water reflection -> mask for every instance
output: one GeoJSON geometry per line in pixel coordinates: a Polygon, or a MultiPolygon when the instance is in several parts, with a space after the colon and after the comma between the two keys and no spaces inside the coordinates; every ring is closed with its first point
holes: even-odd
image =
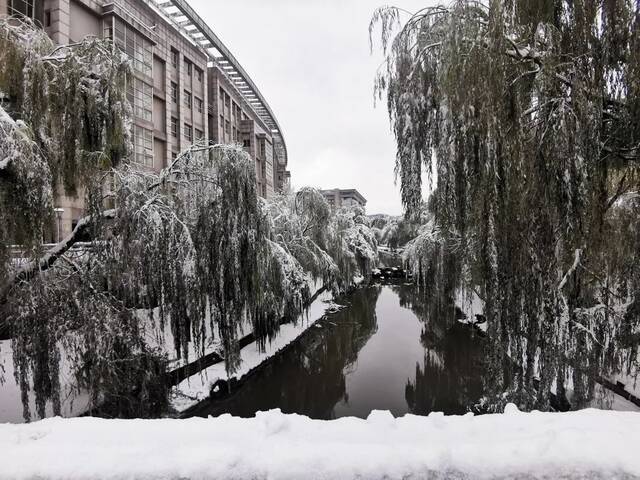
{"type": "Polygon", "coordinates": [[[194,416],[219,415],[223,413],[246,417],[253,416],[255,412],[278,408],[287,413],[299,413],[313,418],[326,419],[334,418],[333,407],[347,396],[345,378],[345,372],[356,362],[359,351],[377,329],[375,305],[381,289],[377,287],[358,290],[343,303],[348,307],[322,321],[321,328],[312,328],[283,354],[273,358],[271,362],[254,373],[231,397],[221,401],[214,400],[206,401],[192,412],[194,416]]]}
{"type": "Polygon", "coordinates": [[[252,416],[258,411],[279,408],[286,413],[297,413],[320,419],[330,419],[345,416],[365,417],[374,409],[388,409],[395,415],[407,413],[427,414],[432,411],[442,411],[447,414],[464,413],[482,394],[482,339],[469,327],[457,324],[455,314],[438,317],[429,314],[415,285],[374,285],[360,289],[340,301],[346,308],[319,322],[320,328],[314,327],[285,352],[257,371],[228,398],[221,400],[207,400],[191,413],[197,416],[231,414],[239,416],[252,416]]]}
{"type": "Polygon", "coordinates": [[[434,342],[431,348],[426,349],[422,365],[416,363],[415,374],[415,380],[407,382],[405,393],[407,403],[412,413],[422,415],[435,411],[441,411],[450,414],[465,414],[482,396],[483,388],[482,339],[469,327],[456,322],[447,329],[444,337],[434,342]]]}

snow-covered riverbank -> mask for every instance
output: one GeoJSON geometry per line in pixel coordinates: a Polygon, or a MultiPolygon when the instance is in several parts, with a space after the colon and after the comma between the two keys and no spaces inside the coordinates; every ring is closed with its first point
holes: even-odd
{"type": "Polygon", "coordinates": [[[55,418],[24,425],[0,425],[0,479],[145,479],[149,478],[232,479],[324,479],[479,478],[640,478],[640,462],[637,447],[640,443],[640,414],[591,410],[568,413],[520,413],[510,404],[505,414],[449,417],[433,414],[428,417],[407,416],[395,419],[387,412],[375,411],[365,420],[349,417],[331,421],[312,420],[304,416],[282,414],[278,411],[259,413],[256,418],[242,419],[225,415],[219,418],[176,420],[105,420],[90,418],[66,419],[55,418]]]}
{"type": "MultiPolygon", "coordinates": [[[[282,325],[278,334],[272,341],[267,343],[265,351],[260,352],[255,342],[248,345],[241,350],[242,363],[234,378],[240,378],[276,354],[296,339],[332,308],[333,295],[329,292],[321,290],[321,286],[310,281],[310,288],[319,294],[296,322],[282,325]]],[[[24,422],[20,388],[14,380],[13,354],[10,340],[0,341],[0,422],[20,423],[24,422]]],[[[218,380],[227,378],[224,362],[220,362],[186,379],[173,389],[170,398],[173,409],[179,412],[183,412],[209,396],[211,386],[218,380]]],[[[65,357],[62,358],[62,386],[64,390],[62,397],[62,412],[65,417],[74,417],[82,414],[88,410],[88,398],[84,395],[77,396],[72,390],[71,378],[65,357]]],[[[168,328],[161,342],[155,338],[149,336],[149,341],[152,345],[163,346],[170,356],[176,354],[172,347],[174,338],[168,328]]],[[[170,357],[172,369],[184,365],[184,360],[170,357]]],[[[208,354],[219,350],[219,342],[214,342],[204,353],[208,354]]],[[[29,392],[30,411],[35,411],[35,399],[33,393],[29,392]]],[[[192,359],[197,355],[192,345],[189,355],[192,359]]],[[[47,416],[53,416],[51,405],[47,406],[47,416]]],[[[359,285],[365,279],[357,277],[354,284],[359,285]]]]}
{"type": "MultiPolygon", "coordinates": [[[[281,350],[294,341],[324,315],[333,306],[332,302],[333,296],[330,292],[325,291],[320,293],[297,322],[282,325],[276,338],[268,342],[264,351],[260,351],[256,343],[252,343],[243,348],[240,353],[242,361],[239,370],[234,374],[233,378],[239,379],[275,355],[281,350]]],[[[228,380],[224,362],[219,362],[188,378],[181,382],[172,390],[171,399],[171,406],[178,412],[184,412],[209,396],[212,386],[219,380],[228,380]]]]}

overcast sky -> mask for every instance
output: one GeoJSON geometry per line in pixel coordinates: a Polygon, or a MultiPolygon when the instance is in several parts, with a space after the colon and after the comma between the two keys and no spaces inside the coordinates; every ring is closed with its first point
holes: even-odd
{"type": "Polygon", "coordinates": [[[392,4],[413,11],[425,6],[430,0],[261,0],[189,0],[191,4],[227,46],[252,78],[271,106],[282,128],[288,149],[293,187],[312,186],[326,188],[356,188],[368,199],[367,213],[401,214],[399,189],[394,184],[395,143],[389,127],[385,103],[374,108],[373,83],[375,72],[382,59],[380,55],[370,56],[367,28],[373,11],[382,4],[392,4]]]}

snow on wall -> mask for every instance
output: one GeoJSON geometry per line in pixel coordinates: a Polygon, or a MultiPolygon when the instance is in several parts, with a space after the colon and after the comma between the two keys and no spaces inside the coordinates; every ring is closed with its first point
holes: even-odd
{"type": "Polygon", "coordinates": [[[0,479],[156,479],[303,479],[500,478],[636,478],[640,475],[640,414],[591,410],[568,413],[521,413],[510,404],[505,414],[452,416],[433,414],[428,417],[407,416],[394,419],[389,412],[375,411],[365,420],[349,417],[331,421],[312,420],[304,416],[283,414],[277,410],[259,413],[255,418],[243,419],[226,415],[217,418],[178,420],[107,420],[91,418],[62,419],[55,418],[24,425],[0,425],[0,479]]]}

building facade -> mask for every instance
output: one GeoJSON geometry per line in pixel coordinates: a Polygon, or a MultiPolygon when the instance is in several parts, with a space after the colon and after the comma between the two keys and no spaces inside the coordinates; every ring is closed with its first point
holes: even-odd
{"type": "MultiPolygon", "coordinates": [[[[111,39],[131,59],[132,75],[127,81],[128,96],[133,112],[133,162],[141,168],[160,171],[181,151],[195,142],[241,144],[255,161],[258,191],[264,198],[285,189],[288,178],[286,148],[280,127],[266,101],[246,73],[222,43],[184,0],[0,0],[0,14],[29,16],[41,25],[54,42],[61,45],[80,41],[89,36],[111,39]]],[[[84,213],[84,195],[80,192],[76,198],[61,194],[55,201],[59,213],[58,235],[68,235],[84,213]]]]}
{"type": "Polygon", "coordinates": [[[240,144],[255,161],[258,193],[265,198],[270,197],[275,191],[283,189],[278,187],[278,171],[274,151],[274,140],[269,128],[253,110],[233,84],[227,78],[218,65],[210,67],[208,76],[210,105],[209,106],[209,137],[213,142],[223,144],[240,144]]]}
{"type": "Polygon", "coordinates": [[[321,192],[327,200],[332,209],[336,209],[344,206],[346,207],[359,206],[365,209],[367,201],[356,189],[331,189],[329,190],[321,190],[321,192]]]}

